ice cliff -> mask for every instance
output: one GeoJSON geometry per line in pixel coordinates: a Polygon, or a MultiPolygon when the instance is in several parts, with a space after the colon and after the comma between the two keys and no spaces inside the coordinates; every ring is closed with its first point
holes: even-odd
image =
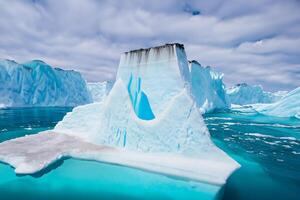
{"type": "Polygon", "coordinates": [[[285,91],[281,91],[276,93],[267,92],[263,90],[262,86],[258,85],[249,85],[245,83],[241,83],[243,84],[237,84],[236,86],[229,88],[225,89],[230,101],[232,104],[243,105],[249,104],[264,103],[271,103],[277,101],[283,97],[286,93],[285,91]]]}
{"type": "Polygon", "coordinates": [[[90,94],[87,89],[86,84],[80,73],[72,70],[63,70],[59,68],[54,68],[42,61],[34,60],[23,64],[19,64],[10,60],[2,60],[0,63],[0,105],[7,107],[45,106],[76,106],[92,102],[90,94]]]}
{"type": "Polygon", "coordinates": [[[225,109],[230,108],[230,104],[229,100],[225,91],[225,86],[223,82],[223,76],[224,75],[212,70],[211,67],[202,67],[201,64],[196,61],[189,62],[189,67],[191,82],[190,80],[191,89],[191,93],[197,105],[203,113],[213,111],[217,109],[225,109]]]}

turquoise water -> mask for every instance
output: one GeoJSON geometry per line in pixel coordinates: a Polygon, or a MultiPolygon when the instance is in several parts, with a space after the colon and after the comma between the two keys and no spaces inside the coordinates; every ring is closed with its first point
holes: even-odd
{"type": "MultiPolygon", "coordinates": [[[[161,175],[121,166],[113,165],[91,161],[86,161],[70,158],[55,163],[43,171],[32,176],[17,176],[9,165],[0,162],[0,199],[18,199],[23,198],[27,200],[38,199],[106,199],[169,199],[199,199],[208,200],[213,198],[220,188],[216,186],[190,181],[178,179],[161,175]]],[[[10,139],[23,136],[27,134],[33,134],[43,130],[51,129],[72,108],[27,108],[25,109],[14,109],[0,110],[1,115],[0,134],[0,142],[10,139]]]]}
{"type": "Polygon", "coordinates": [[[156,199],[212,199],[213,195],[219,188],[203,184],[173,179],[165,176],[149,173],[139,170],[113,165],[90,161],[85,161],[73,159],[67,159],[58,167],[41,177],[37,178],[29,176],[16,177],[12,169],[7,165],[0,165],[0,191],[1,197],[6,197],[3,199],[20,199],[21,196],[27,199],[145,199],[149,200],[156,199]]]}
{"type": "Polygon", "coordinates": [[[37,133],[45,130],[52,129],[57,123],[57,122],[61,121],[65,114],[73,109],[70,107],[50,107],[46,108],[40,107],[36,108],[28,108],[0,109],[0,142],[19,137],[23,136],[37,133]]]}
{"type": "Polygon", "coordinates": [[[230,113],[217,113],[205,115],[205,121],[211,133],[213,140],[216,144],[240,163],[243,166],[233,174],[229,179],[225,189],[224,199],[229,200],[236,199],[247,200],[268,199],[272,200],[277,199],[296,200],[300,200],[300,120],[295,118],[280,118],[270,117],[253,113],[248,113],[232,112],[230,113]]]}
{"type": "MultiPolygon", "coordinates": [[[[224,189],[223,199],[229,200],[238,199],[242,200],[275,199],[299,200],[300,194],[300,121],[292,118],[288,119],[269,117],[252,113],[230,112],[232,113],[217,113],[205,115],[205,121],[216,144],[240,163],[242,167],[229,178],[228,183],[224,189]]],[[[69,158],[55,163],[46,170],[33,176],[16,176],[12,168],[8,165],[0,163],[0,199],[52,199],[156,199],[211,199],[214,193],[218,191],[217,187],[185,180],[181,180],[125,167],[90,161],[86,161],[69,158]]],[[[0,109],[0,142],[10,139],[34,133],[52,128],[72,108],[28,108],[24,109],[0,109]]]]}

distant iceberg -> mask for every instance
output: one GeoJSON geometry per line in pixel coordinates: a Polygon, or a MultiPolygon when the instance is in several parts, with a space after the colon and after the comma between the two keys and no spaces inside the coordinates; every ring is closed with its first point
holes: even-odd
{"type": "Polygon", "coordinates": [[[87,85],[88,91],[90,92],[92,99],[93,102],[100,102],[104,100],[104,99],[107,95],[111,88],[113,83],[109,81],[106,81],[102,82],[88,82],[87,85]]]}
{"type": "Polygon", "coordinates": [[[72,70],[64,70],[57,68],[53,68],[49,65],[43,62],[44,61],[34,60],[23,64],[19,64],[14,61],[8,60],[2,60],[0,63],[0,104],[6,107],[15,107],[38,106],[76,106],[92,102],[91,97],[87,89],[86,84],[80,73],[72,70]]]}
{"type": "Polygon", "coordinates": [[[229,88],[225,89],[230,101],[232,104],[243,105],[261,103],[271,103],[275,102],[279,100],[285,95],[288,93],[285,91],[280,91],[275,93],[267,92],[263,90],[262,86],[258,85],[249,85],[245,83],[241,83],[243,84],[237,84],[236,86],[229,88]]]}
{"type": "Polygon", "coordinates": [[[217,72],[212,70],[211,67],[202,67],[201,64],[196,61],[190,61],[189,64],[189,68],[191,79],[191,87],[192,95],[197,105],[203,113],[213,111],[217,109],[226,109],[230,108],[230,102],[226,93],[225,89],[225,85],[223,82],[223,74],[217,72]]]}
{"type": "Polygon", "coordinates": [[[253,105],[254,109],[259,112],[263,114],[268,115],[280,117],[295,117],[300,118],[300,87],[299,87],[294,90],[290,92],[283,97],[278,101],[274,103],[270,104],[262,105],[253,105]]]}
{"type": "MultiPolygon", "coordinates": [[[[0,159],[15,167],[17,173],[33,173],[43,168],[52,162],[64,156],[70,156],[85,159],[91,159],[111,163],[124,165],[173,176],[202,182],[213,185],[221,189],[230,174],[239,167],[239,164],[218,148],[214,144],[191,92],[191,77],[185,52],[183,45],[177,44],[169,44],[162,46],[132,51],[122,54],[115,84],[103,101],[77,107],[67,114],[62,121],[57,124],[53,131],[47,131],[42,133],[0,143],[0,159]]],[[[216,191],[212,191],[213,195],[217,195],[216,191]]]]}

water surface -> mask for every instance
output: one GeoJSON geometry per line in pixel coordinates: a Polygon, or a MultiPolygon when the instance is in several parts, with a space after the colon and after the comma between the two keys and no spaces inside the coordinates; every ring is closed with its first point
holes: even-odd
{"type": "MultiPolygon", "coordinates": [[[[223,199],[228,200],[276,199],[299,200],[300,194],[300,120],[295,118],[277,118],[260,115],[256,113],[234,112],[207,114],[204,117],[214,142],[218,146],[239,162],[243,166],[230,177],[226,186],[223,190],[224,194],[223,199]]],[[[45,170],[33,176],[16,176],[12,168],[8,165],[0,163],[0,199],[18,199],[22,198],[29,199],[99,199],[211,199],[218,187],[186,180],[181,180],[161,175],[121,166],[113,165],[91,161],[86,161],[74,159],[66,159],[52,165],[45,170]]],[[[61,120],[66,112],[72,111],[72,108],[22,108],[17,109],[0,109],[0,142],[45,130],[53,128],[57,122],[61,120]]]]}

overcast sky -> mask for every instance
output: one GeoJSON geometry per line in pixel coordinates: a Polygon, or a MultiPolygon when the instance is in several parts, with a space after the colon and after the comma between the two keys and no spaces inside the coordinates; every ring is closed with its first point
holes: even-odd
{"type": "Polygon", "coordinates": [[[267,90],[290,90],[300,85],[300,0],[253,0],[249,1],[241,0],[213,0],[209,1],[205,0],[186,1],[182,0],[118,0],[114,1],[88,0],[34,0],[25,0],[21,1],[9,0],[0,0],[0,59],[6,58],[15,60],[20,63],[34,59],[44,60],[48,64],[68,69],[74,69],[80,71],[88,81],[100,81],[110,79],[114,79],[121,53],[133,49],[149,47],[166,43],[177,42],[184,44],[189,59],[197,60],[204,66],[208,65],[225,74],[224,78],[227,85],[230,86],[236,83],[246,82],[250,84],[260,84],[267,90]]]}

